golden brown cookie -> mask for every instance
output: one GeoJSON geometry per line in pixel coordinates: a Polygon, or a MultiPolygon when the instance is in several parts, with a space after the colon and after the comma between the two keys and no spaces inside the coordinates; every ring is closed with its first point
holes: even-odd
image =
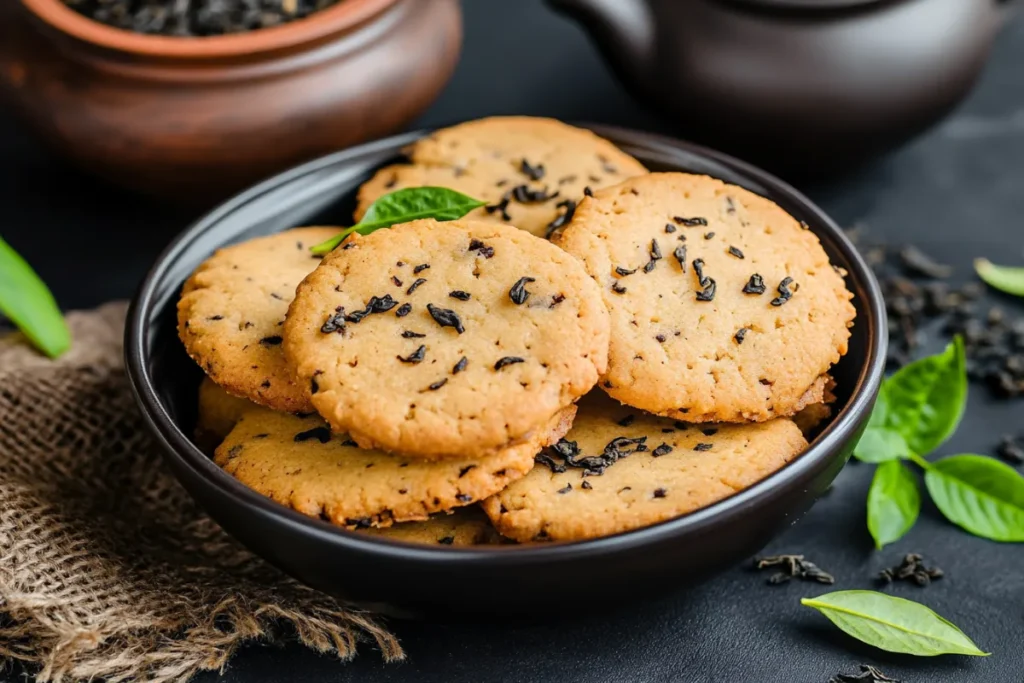
{"type": "Polygon", "coordinates": [[[448,546],[465,546],[496,545],[508,542],[494,528],[485,514],[476,505],[457,509],[449,514],[444,513],[434,514],[426,521],[398,523],[386,528],[361,528],[358,532],[384,539],[409,543],[448,546]]]}
{"type": "Polygon", "coordinates": [[[425,219],[355,238],[330,254],[300,286],[284,327],[284,350],[302,386],[309,388],[315,408],[337,432],[348,432],[359,445],[424,458],[470,457],[532,439],[556,413],[592,388],[606,367],[608,320],[596,286],[574,258],[545,240],[505,225],[463,220],[440,223],[425,219]]]}
{"type": "Polygon", "coordinates": [[[657,173],[629,180],[583,200],[559,244],[580,259],[598,284],[611,316],[611,342],[608,373],[600,385],[622,402],[653,413],[693,421],[763,421],[792,414],[823,399],[826,372],[845,352],[855,311],[841,274],[834,269],[815,235],[774,203],[743,189],[709,177],[675,173],[657,173]]]}
{"type": "Polygon", "coordinates": [[[793,416],[793,420],[801,430],[805,437],[810,438],[819,427],[832,416],[832,404],[837,400],[833,392],[835,388],[835,380],[830,376],[826,375],[822,401],[808,405],[793,416]]]}
{"type": "Polygon", "coordinates": [[[276,410],[287,411],[311,411],[307,389],[296,385],[281,348],[283,320],[298,284],[321,260],[309,253],[309,247],[336,235],[340,229],[331,227],[310,227],[291,230],[223,248],[198,267],[185,284],[178,305],[178,331],[188,353],[216,383],[230,393],[276,410]]]}
{"type": "Polygon", "coordinates": [[[251,401],[233,396],[220,387],[208,377],[204,377],[199,387],[198,398],[197,423],[195,433],[196,441],[204,450],[211,451],[225,438],[245,412],[256,407],[251,401]]]}
{"type": "Polygon", "coordinates": [[[547,422],[533,440],[478,458],[451,458],[432,462],[358,448],[346,434],[333,434],[318,416],[303,417],[261,409],[246,412],[215,452],[215,462],[246,486],[301,513],[350,528],[386,527],[396,522],[426,520],[432,514],[468,505],[497,492],[529,471],[540,448],[566,434],[576,409],[572,406],[547,422]]]}
{"type": "Polygon", "coordinates": [[[808,446],[798,427],[788,418],[748,424],[690,424],[657,417],[617,403],[596,391],[581,401],[574,425],[564,439],[538,456],[539,464],[531,473],[481,504],[501,534],[519,541],[568,541],[594,538],[635,529],[671,519],[709,505],[750,486],[785,465],[808,446]]]}
{"type": "Polygon", "coordinates": [[[647,172],[641,164],[608,141],[587,130],[576,128],[552,119],[524,117],[491,117],[440,130],[413,144],[409,150],[410,164],[398,164],[382,169],[360,189],[356,217],[360,218],[378,197],[398,189],[422,186],[439,186],[453,189],[488,203],[488,208],[477,209],[469,217],[476,219],[502,221],[542,237],[556,229],[578,200],[584,196],[584,188],[598,189],[647,172]]]}

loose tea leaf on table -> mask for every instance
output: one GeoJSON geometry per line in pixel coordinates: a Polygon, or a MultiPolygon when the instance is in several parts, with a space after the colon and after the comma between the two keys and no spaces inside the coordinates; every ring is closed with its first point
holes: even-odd
{"type": "Polygon", "coordinates": [[[898,540],[912,528],[918,517],[921,506],[921,498],[916,479],[913,473],[899,460],[892,460],[879,465],[876,470],[868,496],[867,505],[867,525],[878,550],[898,540]]]}
{"type": "Polygon", "coordinates": [[[0,312],[7,316],[37,348],[52,358],[58,357],[68,349],[71,342],[69,332],[59,308],[50,291],[27,262],[0,237],[0,312]]]}
{"type": "Polygon", "coordinates": [[[967,381],[963,340],[957,336],[944,352],[908,364],[884,382],[864,436],[855,451],[856,458],[866,462],[877,462],[910,457],[910,453],[926,456],[954,434],[966,407],[967,381]]]}
{"type": "Polygon", "coordinates": [[[992,458],[975,455],[958,455],[940,460],[926,468],[925,483],[933,501],[946,518],[974,535],[1002,542],[1024,542],[1024,478],[1012,468],[992,458]]]}
{"type": "Polygon", "coordinates": [[[769,585],[779,585],[787,582],[794,578],[831,585],[835,582],[834,577],[801,555],[780,555],[755,559],[754,569],[760,570],[770,568],[776,568],[780,570],[771,575],[768,580],[769,585]]]}
{"type": "Polygon", "coordinates": [[[943,353],[921,359],[902,368],[886,381],[887,404],[886,427],[902,435],[910,450],[919,455],[925,455],[933,451],[944,442],[956,431],[966,406],[967,384],[965,352],[963,339],[957,336],[943,353]]]}
{"type": "Polygon", "coordinates": [[[901,681],[890,677],[871,665],[860,664],[860,674],[839,674],[830,679],[828,683],[901,683],[901,681]]]}
{"type": "Polygon", "coordinates": [[[975,656],[988,656],[972,640],[957,627],[922,604],[875,591],[849,590],[830,593],[814,598],[803,598],[801,604],[818,610],[844,632],[865,643],[886,651],[921,656],[934,656],[944,654],[957,654],[975,656]]]}
{"type": "Polygon", "coordinates": [[[936,567],[929,567],[925,566],[922,555],[915,553],[911,553],[904,556],[900,564],[894,567],[884,569],[880,573],[878,579],[887,583],[892,583],[896,581],[911,581],[920,587],[928,586],[933,580],[940,579],[944,576],[944,571],[936,567]]]}
{"type": "Polygon", "coordinates": [[[860,462],[879,463],[891,460],[909,457],[909,449],[903,436],[889,428],[888,423],[889,404],[886,384],[883,383],[865,431],[857,445],[854,455],[860,462]]]}
{"type": "Polygon", "coordinates": [[[483,207],[485,203],[450,189],[438,187],[419,187],[402,189],[380,197],[369,207],[360,222],[328,240],[311,248],[313,254],[326,254],[334,249],[353,233],[367,235],[379,229],[387,228],[393,225],[420,219],[432,218],[439,221],[448,221],[460,218],[476,208],[483,207]]]}
{"type": "Polygon", "coordinates": [[[1024,267],[1015,267],[1001,266],[984,259],[976,259],[974,266],[980,278],[990,286],[1001,291],[1018,296],[1024,296],[1024,267]]]}

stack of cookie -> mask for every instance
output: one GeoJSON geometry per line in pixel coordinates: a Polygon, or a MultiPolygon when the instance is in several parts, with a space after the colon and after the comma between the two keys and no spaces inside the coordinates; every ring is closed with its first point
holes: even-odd
{"type": "Polygon", "coordinates": [[[224,469],[250,487],[287,506],[342,526],[400,540],[463,545],[514,541],[575,540],[621,532],[685,514],[749,486],[794,458],[808,446],[803,433],[828,413],[830,367],[844,354],[854,314],[841,274],[832,268],[815,236],[777,206],[744,190],[701,175],[647,173],[638,162],[591,133],[548,120],[499,117],[443,130],[413,146],[409,163],[384,168],[360,190],[358,216],[380,195],[404,187],[441,184],[490,203],[464,219],[442,223],[425,219],[354,237],[320,261],[307,248],[336,234],[339,228],[300,228],[217,251],[186,283],[179,306],[179,333],[189,353],[209,375],[200,392],[199,434],[224,469]]]}

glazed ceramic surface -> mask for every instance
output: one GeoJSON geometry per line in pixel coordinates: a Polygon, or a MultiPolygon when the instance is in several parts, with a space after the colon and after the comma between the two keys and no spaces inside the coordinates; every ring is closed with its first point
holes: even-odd
{"type": "Polygon", "coordinates": [[[105,26],[72,11],[59,0],[10,0],[0,3],[0,93],[53,147],[86,169],[123,186],[175,201],[210,205],[260,179],[311,158],[396,131],[420,114],[435,98],[454,70],[461,46],[461,15],[458,0],[349,0],[284,26],[225,36],[190,38],[142,35],[105,26]]]}
{"type": "Polygon", "coordinates": [[[839,229],[826,215],[793,189],[756,168],[726,156],[672,139],[605,127],[593,128],[653,169],[705,173],[745,187],[776,202],[815,231],[834,263],[846,269],[858,314],[847,355],[833,370],[839,387],[834,416],[804,455],[758,484],[698,512],[640,530],[589,541],[564,544],[460,548],[407,545],[348,532],[289,510],[242,486],[213,463],[191,442],[201,370],[186,356],[175,331],[175,306],[181,285],[195,267],[219,247],[304,224],[348,224],[357,187],[377,168],[396,159],[403,147],[424,133],[413,133],[372,143],[311,162],[263,183],[229,201],[183,233],[158,259],[140,289],[131,309],[125,338],[128,371],[141,408],[164,450],[167,463],[196,500],[233,536],[281,569],[313,587],[391,614],[410,616],[465,614],[542,616],[547,613],[590,609],[682,587],[749,557],[800,516],[827,487],[846,462],[868,418],[883,375],[887,334],[882,296],[869,269],[839,229]]]}
{"type": "Polygon", "coordinates": [[[967,94],[986,60],[994,38],[1012,2],[992,0],[677,0],[549,0],[549,4],[581,22],[625,86],[673,122],[681,134],[756,160],[772,170],[806,176],[845,171],[909,139],[942,117],[967,94]]]}

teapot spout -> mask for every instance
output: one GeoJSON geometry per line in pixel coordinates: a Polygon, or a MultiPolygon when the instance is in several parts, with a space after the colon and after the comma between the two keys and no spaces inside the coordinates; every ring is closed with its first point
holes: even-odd
{"type": "Polygon", "coordinates": [[[580,22],[602,52],[605,58],[627,82],[642,78],[654,53],[656,36],[654,18],[647,0],[547,0],[551,8],[580,22]]]}

